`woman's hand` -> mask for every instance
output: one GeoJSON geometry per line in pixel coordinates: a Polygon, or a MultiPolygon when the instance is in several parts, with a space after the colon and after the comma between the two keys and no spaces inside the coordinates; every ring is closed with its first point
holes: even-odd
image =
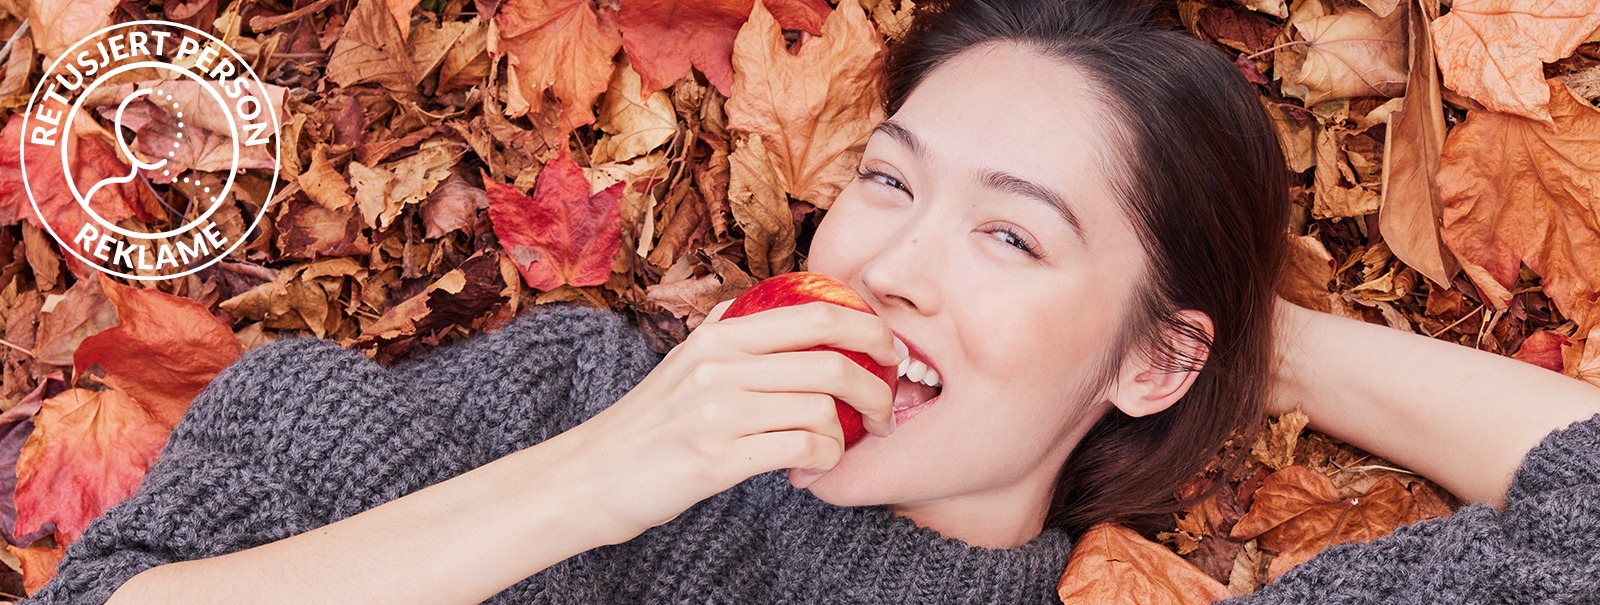
{"type": "Polygon", "coordinates": [[[880,379],[836,351],[806,351],[819,344],[868,354],[882,365],[897,365],[904,357],[887,325],[874,315],[823,302],[777,308],[724,321],[720,318],[731,301],[724,301],[637,386],[612,406],[571,431],[581,442],[578,466],[599,492],[594,495],[616,532],[609,537],[619,543],[675,518],[686,509],[759,473],[788,468],[803,469],[794,486],[803,489],[836,465],[844,452],[843,437],[834,402],[836,396],[862,413],[868,432],[882,437],[893,433],[892,390],[880,379]]]}

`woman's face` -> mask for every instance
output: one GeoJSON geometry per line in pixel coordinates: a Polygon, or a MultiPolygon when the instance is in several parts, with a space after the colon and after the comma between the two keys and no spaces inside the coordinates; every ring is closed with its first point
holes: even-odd
{"type": "Polygon", "coordinates": [[[1105,392],[1082,401],[1078,389],[1092,379],[1114,339],[1145,256],[1117,201],[1101,164],[1110,153],[1099,106],[1076,69],[1013,45],[992,45],[968,50],[935,69],[870,139],[858,168],[865,175],[849,183],[832,205],[811,243],[808,269],[842,279],[864,295],[883,321],[939,372],[943,385],[939,398],[904,422],[890,438],[869,437],[848,451],[840,465],[809,487],[818,497],[838,505],[891,504],[895,512],[970,543],[1019,543],[1038,534],[1058,470],[1082,434],[1109,406],[1105,392]]]}

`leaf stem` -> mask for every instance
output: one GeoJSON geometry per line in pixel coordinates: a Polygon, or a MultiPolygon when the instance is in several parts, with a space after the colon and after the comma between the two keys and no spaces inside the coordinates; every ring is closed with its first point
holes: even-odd
{"type": "Polygon", "coordinates": [[[1309,44],[1311,42],[1304,40],[1297,40],[1276,45],[1247,56],[1246,60],[1254,60],[1263,55],[1285,48],[1309,44]]]}

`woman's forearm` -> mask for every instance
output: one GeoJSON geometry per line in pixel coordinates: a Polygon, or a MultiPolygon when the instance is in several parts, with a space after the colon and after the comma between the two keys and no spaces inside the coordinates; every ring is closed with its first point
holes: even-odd
{"type": "Polygon", "coordinates": [[[212,558],[168,564],[144,571],[123,585],[108,603],[115,605],[150,603],[477,603],[527,577],[576,554],[610,542],[608,531],[594,515],[596,498],[585,486],[592,485],[570,461],[580,439],[569,432],[445,481],[326,526],[254,548],[212,558]]]}
{"type": "Polygon", "coordinates": [[[1483,501],[1502,507],[1513,475],[1528,452],[1551,432],[1600,413],[1600,389],[1531,364],[1431,338],[1306,309],[1279,301],[1277,340],[1279,357],[1275,387],[1279,409],[1300,405],[1309,418],[1311,427],[1424,475],[1466,501],[1483,501]]]}

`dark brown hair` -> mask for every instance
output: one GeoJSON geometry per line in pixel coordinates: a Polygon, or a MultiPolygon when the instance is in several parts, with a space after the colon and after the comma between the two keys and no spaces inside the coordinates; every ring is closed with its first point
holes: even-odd
{"type": "Polygon", "coordinates": [[[1146,272],[1135,277],[1135,302],[1124,315],[1122,332],[1087,393],[1099,393],[1109,386],[1129,353],[1143,354],[1167,370],[1195,369],[1196,360],[1174,347],[1174,335],[1188,336],[1210,348],[1196,379],[1184,396],[1166,411],[1135,419],[1113,408],[1093,426],[1062,468],[1046,523],[1080,533],[1097,522],[1123,522],[1142,528],[1193,501],[1176,498],[1180,487],[1204,468],[1232,434],[1252,436],[1264,413],[1271,349],[1270,302],[1285,248],[1288,177],[1274,129],[1251,87],[1222,53],[1191,36],[1152,25],[1145,5],[1119,0],[951,0],[921,5],[910,32],[888,51],[886,110],[892,116],[931,71],[967,49],[998,43],[1015,44],[1061,62],[1087,79],[1108,123],[1107,174],[1148,258],[1146,272]],[[1214,325],[1212,337],[1177,315],[1187,308],[1205,313],[1214,325]]]}

